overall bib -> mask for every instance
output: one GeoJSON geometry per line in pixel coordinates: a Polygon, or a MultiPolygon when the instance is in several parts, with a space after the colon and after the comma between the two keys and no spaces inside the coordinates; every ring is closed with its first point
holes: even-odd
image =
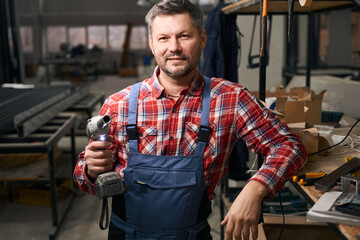
{"type": "Polygon", "coordinates": [[[124,171],[124,175],[127,191],[124,195],[125,199],[126,221],[113,212],[111,218],[111,223],[121,230],[125,232],[125,240],[139,239],[144,240],[166,239],[170,240],[195,240],[199,232],[208,226],[206,219],[197,223],[198,210],[203,197],[206,193],[203,169],[203,155],[210,132],[208,125],[209,117],[211,80],[204,76],[204,84],[202,96],[201,126],[198,135],[197,148],[194,155],[188,156],[159,156],[142,154],[138,152],[138,142],[136,121],[137,117],[137,106],[140,83],[133,85],[130,92],[129,103],[129,117],[128,124],[126,128],[129,139],[129,158],[127,167],[124,171]]]}

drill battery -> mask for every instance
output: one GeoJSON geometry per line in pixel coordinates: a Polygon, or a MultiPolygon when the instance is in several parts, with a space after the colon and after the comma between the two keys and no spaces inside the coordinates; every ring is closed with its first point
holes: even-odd
{"type": "Polygon", "coordinates": [[[114,196],[121,194],[124,194],[126,191],[125,182],[120,176],[117,172],[112,171],[112,172],[103,173],[98,176],[95,182],[95,192],[97,197],[101,199],[114,196]]]}

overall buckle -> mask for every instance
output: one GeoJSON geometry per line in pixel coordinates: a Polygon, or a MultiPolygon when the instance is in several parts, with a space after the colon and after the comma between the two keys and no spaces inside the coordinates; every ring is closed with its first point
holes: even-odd
{"type": "Polygon", "coordinates": [[[126,130],[128,137],[129,140],[137,140],[138,138],[138,132],[137,125],[135,124],[127,124],[126,126],[126,130]]]}
{"type": "Polygon", "coordinates": [[[202,125],[200,125],[200,128],[198,136],[198,141],[207,142],[210,135],[211,129],[210,127],[202,125]]]}

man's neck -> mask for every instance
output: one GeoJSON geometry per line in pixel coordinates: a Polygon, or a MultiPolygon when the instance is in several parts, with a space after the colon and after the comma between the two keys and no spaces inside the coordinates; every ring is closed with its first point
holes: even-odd
{"type": "Polygon", "coordinates": [[[157,76],[160,83],[165,89],[168,94],[172,96],[179,96],[182,90],[186,88],[193,80],[198,69],[194,69],[193,71],[183,78],[179,79],[175,79],[170,77],[160,69],[160,72],[158,76],[157,76]]]}

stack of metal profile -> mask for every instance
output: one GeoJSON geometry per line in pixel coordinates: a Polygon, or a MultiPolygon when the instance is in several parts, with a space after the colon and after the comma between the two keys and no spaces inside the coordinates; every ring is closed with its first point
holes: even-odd
{"type": "Polygon", "coordinates": [[[85,95],[88,93],[88,87],[68,85],[66,86],[35,87],[27,89],[20,89],[4,87],[0,87],[0,137],[4,135],[4,134],[17,133],[19,137],[26,137],[61,112],[65,110],[85,95]]]}

